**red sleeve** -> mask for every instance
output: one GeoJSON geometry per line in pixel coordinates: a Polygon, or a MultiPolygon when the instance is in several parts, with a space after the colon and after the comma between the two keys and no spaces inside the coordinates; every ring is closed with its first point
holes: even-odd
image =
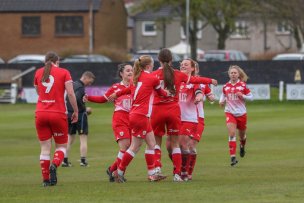
{"type": "Polygon", "coordinates": [[[103,96],[88,96],[88,100],[91,102],[100,103],[106,103],[108,100],[103,96]]]}
{"type": "Polygon", "coordinates": [[[161,88],[161,85],[159,79],[155,77],[156,78],[152,78],[154,79],[153,84],[155,90],[158,95],[161,96],[167,97],[168,95],[166,91],[161,88]]]}
{"type": "Polygon", "coordinates": [[[116,92],[116,96],[119,97],[123,95],[131,94],[131,88],[129,87],[127,88],[126,88],[120,91],[116,92]]]}
{"type": "Polygon", "coordinates": [[[34,82],[34,86],[38,86],[38,85],[40,81],[38,79],[41,74],[41,70],[40,69],[42,68],[40,68],[35,71],[34,82]]]}
{"type": "Polygon", "coordinates": [[[190,79],[188,75],[179,71],[178,72],[178,76],[181,80],[181,81],[186,83],[201,84],[210,84],[212,83],[212,79],[210,78],[195,76],[190,76],[190,79]]]}
{"type": "Polygon", "coordinates": [[[67,69],[66,71],[65,78],[65,82],[72,81],[72,78],[70,73],[67,69]]]}
{"type": "Polygon", "coordinates": [[[197,93],[202,93],[202,91],[199,84],[194,84],[193,90],[194,90],[195,95],[199,94],[197,93]]]}
{"type": "Polygon", "coordinates": [[[204,92],[205,95],[207,95],[211,93],[211,87],[210,89],[209,85],[205,85],[204,92]]]}
{"type": "Polygon", "coordinates": [[[35,73],[34,82],[34,86],[38,86],[37,77],[37,72],[35,73]]]}
{"type": "Polygon", "coordinates": [[[246,95],[250,93],[251,92],[249,88],[248,89],[247,84],[245,84],[244,93],[246,95]]]}
{"type": "Polygon", "coordinates": [[[155,90],[162,88],[161,87],[159,79],[155,77],[152,77],[153,81],[153,86],[155,90]]]}
{"type": "Polygon", "coordinates": [[[189,81],[186,82],[196,84],[203,84],[201,83],[206,84],[210,84],[212,83],[212,79],[211,78],[201,77],[197,77],[197,76],[195,77],[191,76],[189,81]]]}
{"type": "Polygon", "coordinates": [[[166,91],[161,88],[157,89],[155,89],[156,93],[160,96],[168,97],[168,95],[166,91]]]}
{"type": "Polygon", "coordinates": [[[113,86],[109,88],[103,96],[88,96],[88,100],[91,102],[100,103],[104,103],[108,102],[108,98],[114,91],[114,90],[113,86]]]}
{"type": "Polygon", "coordinates": [[[179,78],[181,82],[187,83],[189,78],[190,77],[186,74],[182,72],[178,71],[176,71],[177,74],[175,75],[179,77],[177,78],[179,78]]]}
{"type": "Polygon", "coordinates": [[[113,87],[114,85],[110,87],[104,94],[105,97],[107,98],[114,93],[114,88],[113,87]]]}
{"type": "Polygon", "coordinates": [[[222,92],[225,96],[226,95],[225,88],[225,84],[222,88],[222,92]]]}

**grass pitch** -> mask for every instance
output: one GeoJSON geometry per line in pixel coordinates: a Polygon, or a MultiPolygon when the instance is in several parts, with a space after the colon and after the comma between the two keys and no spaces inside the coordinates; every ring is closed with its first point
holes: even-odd
{"type": "Polygon", "coordinates": [[[5,105],[1,104],[0,129],[0,202],[142,202],[252,202],[304,202],[304,149],[304,102],[254,102],[248,105],[248,133],[247,152],[245,158],[240,158],[237,167],[230,167],[230,161],[228,151],[228,141],[223,110],[216,105],[207,104],[205,108],[206,114],[206,125],[202,140],[198,146],[198,158],[192,182],[176,183],[172,182],[172,165],[163,146],[163,173],[170,176],[164,181],[156,183],[147,182],[146,169],[143,151],[143,147],[127,170],[126,177],[129,181],[124,184],[109,183],[105,171],[117,155],[118,147],[112,134],[111,121],[113,107],[109,104],[104,105],[90,104],[93,109],[93,113],[89,118],[90,129],[88,157],[89,167],[85,168],[79,166],[79,140],[74,144],[70,156],[73,168],[58,168],[58,186],[43,188],[41,184],[41,174],[39,164],[39,157],[40,151],[34,125],[34,112],[35,106],[30,104],[5,105]]]}

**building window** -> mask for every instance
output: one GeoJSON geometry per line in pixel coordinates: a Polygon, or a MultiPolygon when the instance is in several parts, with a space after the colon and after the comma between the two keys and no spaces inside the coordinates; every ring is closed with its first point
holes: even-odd
{"type": "Polygon", "coordinates": [[[157,35],[156,26],[155,22],[153,21],[146,21],[142,23],[142,35],[145,36],[155,36],[157,35]]]}
{"type": "Polygon", "coordinates": [[[27,36],[39,36],[41,31],[40,32],[40,27],[41,21],[40,16],[26,16],[22,17],[22,35],[27,36]]]}
{"type": "Polygon", "coordinates": [[[248,28],[248,23],[245,21],[236,21],[235,24],[235,29],[231,36],[233,38],[248,38],[248,33],[249,35],[248,28]]]}
{"type": "Polygon", "coordinates": [[[67,36],[75,36],[83,35],[83,17],[81,16],[56,16],[55,19],[55,33],[56,35],[67,36]]]}
{"type": "Polygon", "coordinates": [[[290,34],[290,27],[286,21],[282,21],[284,22],[279,22],[277,25],[276,33],[279,34],[290,34]]]}

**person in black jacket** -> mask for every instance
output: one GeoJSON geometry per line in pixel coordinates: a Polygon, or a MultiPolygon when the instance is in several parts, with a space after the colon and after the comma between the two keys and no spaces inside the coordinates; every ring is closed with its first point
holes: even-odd
{"type": "Polygon", "coordinates": [[[85,105],[83,101],[83,97],[85,94],[85,87],[90,85],[94,82],[95,78],[94,74],[89,71],[85,71],[82,75],[80,79],[74,82],[73,81],[73,86],[76,98],[79,111],[78,118],[79,118],[77,123],[71,123],[71,117],[73,110],[68,98],[66,98],[66,104],[68,112],[68,121],[69,131],[67,151],[64,160],[62,164],[62,167],[69,167],[73,165],[68,161],[68,154],[71,148],[71,145],[74,143],[75,139],[76,132],[78,132],[80,139],[80,153],[81,159],[80,166],[84,166],[84,167],[88,166],[88,163],[86,159],[87,153],[87,146],[88,126],[88,122],[87,115],[91,113],[91,109],[85,105]]]}

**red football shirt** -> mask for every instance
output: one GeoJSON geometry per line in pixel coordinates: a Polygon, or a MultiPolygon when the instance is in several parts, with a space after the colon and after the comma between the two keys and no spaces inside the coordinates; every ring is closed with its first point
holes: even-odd
{"type": "Polygon", "coordinates": [[[140,76],[139,77],[136,87],[131,89],[133,98],[133,102],[130,114],[134,113],[143,115],[148,116],[149,116],[149,107],[151,100],[152,102],[151,97],[154,90],[159,89],[161,88],[160,83],[160,81],[153,75],[145,71],[142,71],[140,76]]]}
{"type": "Polygon", "coordinates": [[[65,98],[64,96],[65,92],[65,84],[68,82],[72,82],[72,79],[69,71],[67,70],[53,65],[51,69],[49,79],[47,79],[45,83],[41,81],[43,75],[44,67],[37,70],[35,74],[34,81],[34,87],[35,85],[38,91],[38,100],[36,108],[36,112],[42,111],[47,112],[53,112],[66,113],[65,98]]]}
{"type": "MultiPolygon", "coordinates": [[[[118,111],[120,110],[128,112],[130,111],[132,101],[130,93],[125,95],[119,96],[119,97],[115,99],[114,103],[115,105],[115,110],[113,111],[118,111]]],[[[112,85],[107,91],[104,95],[104,96],[106,99],[111,95],[120,91],[124,90],[129,87],[127,86],[126,86],[121,82],[122,83],[117,83],[112,85]]]]}
{"type": "MultiPolygon", "coordinates": [[[[198,77],[194,77],[190,76],[190,77],[186,74],[181,72],[178,70],[174,70],[174,84],[176,92],[176,94],[172,97],[163,97],[156,94],[155,95],[153,104],[170,103],[177,103],[179,98],[179,94],[180,86],[182,82],[187,83],[191,83],[195,84],[202,83],[208,84],[212,83],[212,80],[210,78],[198,77]]],[[[152,72],[153,76],[154,75],[160,80],[162,89],[165,89],[164,85],[163,68],[159,68],[158,70],[152,72]]]]}

